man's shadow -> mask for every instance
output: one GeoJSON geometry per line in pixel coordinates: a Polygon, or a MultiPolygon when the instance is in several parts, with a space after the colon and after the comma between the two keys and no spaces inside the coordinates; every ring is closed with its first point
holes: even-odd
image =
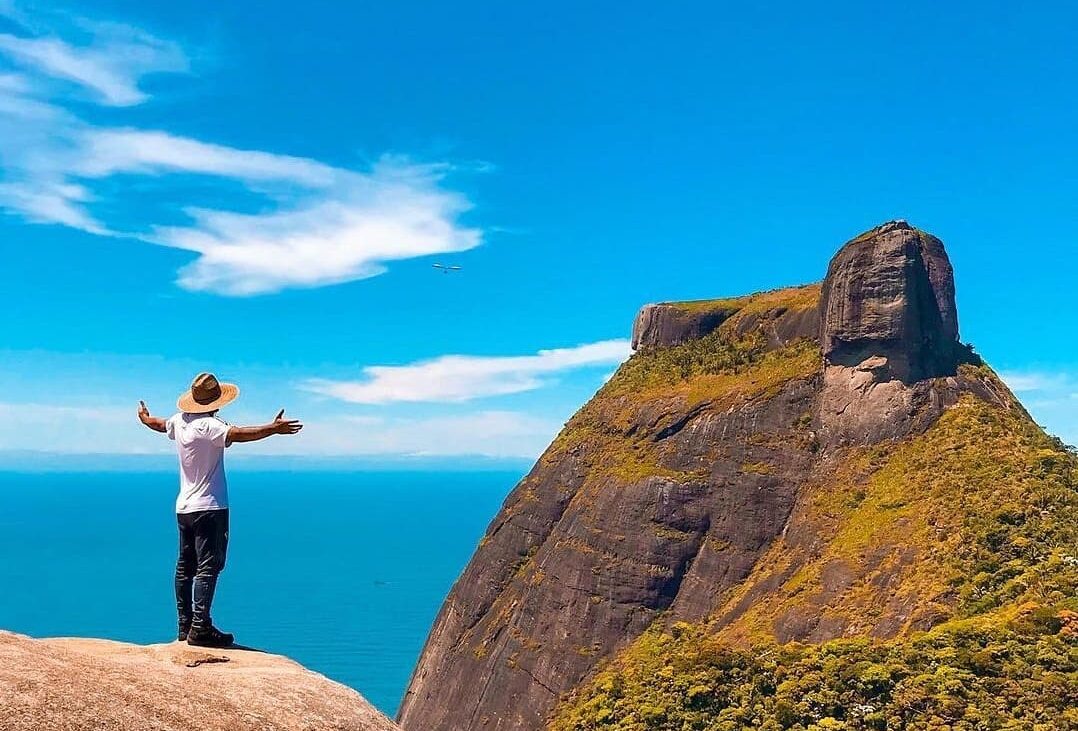
{"type": "MultiPolygon", "coordinates": [[[[235,650],[240,650],[249,652],[253,652],[267,654],[266,650],[249,646],[234,643],[224,648],[220,648],[218,649],[235,650]]],[[[210,647],[205,649],[211,649],[210,647]]]]}

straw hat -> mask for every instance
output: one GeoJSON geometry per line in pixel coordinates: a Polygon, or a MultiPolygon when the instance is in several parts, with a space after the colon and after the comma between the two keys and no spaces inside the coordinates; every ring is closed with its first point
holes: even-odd
{"type": "Polygon", "coordinates": [[[212,373],[201,373],[195,377],[190,390],[178,397],[177,406],[182,412],[195,414],[212,412],[235,400],[239,393],[239,389],[235,384],[221,383],[212,373]]]}

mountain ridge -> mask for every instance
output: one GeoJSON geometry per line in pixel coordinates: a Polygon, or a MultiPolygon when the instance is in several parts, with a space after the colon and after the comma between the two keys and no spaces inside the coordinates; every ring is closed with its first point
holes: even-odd
{"type": "MultiPolygon", "coordinates": [[[[928,433],[945,415],[970,413],[970,403],[1007,416],[1007,434],[1035,426],[1002,381],[959,339],[952,268],[940,240],[899,220],[872,229],[848,241],[833,258],[823,283],[734,298],[644,306],[633,327],[635,353],[574,417],[508,498],[437,617],[398,717],[407,731],[477,728],[520,731],[542,728],[562,698],[642,637],[686,621],[731,644],[746,647],[764,637],[819,643],[852,634],[886,641],[930,629],[958,613],[961,599],[936,575],[944,570],[933,540],[906,546],[886,534],[922,529],[925,515],[864,487],[902,445],[928,433]],[[842,528],[860,519],[834,507],[864,491],[864,517],[872,506],[883,527],[846,556],[827,553],[852,539],[842,528]]],[[[612,728],[683,728],[629,724],[612,728]]],[[[606,728],[599,722],[563,728],[606,728]]]]}

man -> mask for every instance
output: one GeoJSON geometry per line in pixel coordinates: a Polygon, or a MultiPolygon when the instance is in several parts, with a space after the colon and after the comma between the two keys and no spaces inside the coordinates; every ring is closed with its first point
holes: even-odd
{"type": "Polygon", "coordinates": [[[277,434],[296,434],[303,426],[298,420],[285,420],[283,408],[272,422],[261,426],[241,427],[231,426],[216,416],[219,409],[231,402],[238,396],[239,390],[235,384],[220,383],[212,373],[201,373],[195,378],[189,391],[181,395],[177,402],[179,412],[166,420],[152,416],[144,402],[139,401],[138,418],[148,428],[165,434],[177,444],[180,472],[180,489],[176,504],[180,540],[175,582],[179,627],[178,638],[194,646],[225,647],[234,643],[234,636],[213,627],[210,611],[218,576],[224,566],[227,546],[229,516],[226,478],[223,463],[224,449],[236,442],[252,442],[277,434]]]}

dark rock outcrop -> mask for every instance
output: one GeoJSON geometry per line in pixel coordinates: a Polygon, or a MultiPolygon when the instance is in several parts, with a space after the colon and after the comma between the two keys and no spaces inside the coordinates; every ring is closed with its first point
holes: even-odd
{"type": "Polygon", "coordinates": [[[724,305],[691,308],[674,304],[661,303],[645,305],[634,322],[632,333],[632,349],[641,350],[674,345],[706,336],[717,329],[736,310],[724,305]]]}
{"type": "Polygon", "coordinates": [[[822,347],[827,363],[855,367],[873,358],[872,371],[909,383],[939,376],[953,376],[961,362],[953,270],[940,239],[915,229],[902,220],[883,225],[847,243],[831,261],[821,297],[822,347]]]}
{"type": "MultiPolygon", "coordinates": [[[[674,346],[705,337],[715,332],[729,319],[739,313],[744,313],[745,305],[751,297],[696,302],[651,304],[643,306],[634,321],[632,332],[632,346],[634,350],[645,351],[674,346]]],[[[801,338],[817,338],[820,327],[820,313],[818,308],[792,308],[778,306],[738,318],[736,335],[742,335],[761,327],[771,349],[782,348],[801,338]]]]}
{"type": "MultiPolygon", "coordinates": [[[[925,429],[963,394],[1002,399],[1007,395],[979,374],[960,374],[952,272],[939,240],[894,222],[855,238],[835,258],[823,288],[812,286],[714,302],[674,303],[644,307],[633,329],[638,352],[576,416],[507,499],[439,613],[404,700],[398,720],[407,731],[528,730],[541,728],[560,695],[576,686],[598,664],[656,621],[717,619],[734,627],[755,602],[763,602],[813,554],[812,521],[804,517],[807,487],[825,480],[844,451],[925,429]],[[735,597],[790,525],[798,526],[798,557],[778,575],[751,585],[749,599],[735,597]]],[[[784,638],[841,636],[854,619],[817,623],[793,614],[775,626],[784,638]]],[[[882,601],[863,610],[882,637],[908,626],[903,605],[882,601]]],[[[826,601],[835,602],[875,570],[867,564],[832,569],[826,601]]]]}
{"type": "Polygon", "coordinates": [[[873,443],[900,438],[935,421],[945,408],[954,404],[962,390],[955,380],[960,363],[974,360],[971,352],[959,342],[958,322],[952,266],[940,240],[899,220],[873,229],[847,243],[831,261],[821,294],[821,345],[825,363],[820,401],[821,430],[826,446],[873,443]]]}

